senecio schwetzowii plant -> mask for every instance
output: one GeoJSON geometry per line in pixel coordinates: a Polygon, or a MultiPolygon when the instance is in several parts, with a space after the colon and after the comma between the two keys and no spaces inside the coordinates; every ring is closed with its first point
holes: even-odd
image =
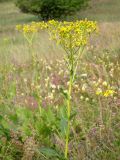
{"type": "Polygon", "coordinates": [[[88,21],[87,19],[83,20],[74,22],[62,22],[51,20],[47,22],[40,22],[36,23],[34,22],[28,25],[22,25],[24,26],[19,25],[18,24],[17,29],[22,32],[27,40],[27,41],[31,43],[36,32],[37,32],[42,29],[43,30],[44,29],[48,31],[52,40],[56,41],[56,43],[62,46],[62,47],[65,51],[65,60],[67,64],[67,68],[69,73],[69,82],[66,99],[67,117],[67,126],[65,134],[65,146],[64,155],[65,159],[68,159],[69,143],[70,133],[70,129],[71,121],[70,121],[72,106],[71,102],[72,98],[72,89],[75,79],[77,68],[79,64],[79,60],[81,57],[85,47],[87,44],[91,34],[98,31],[97,24],[97,23],[92,21],[88,21]]]}

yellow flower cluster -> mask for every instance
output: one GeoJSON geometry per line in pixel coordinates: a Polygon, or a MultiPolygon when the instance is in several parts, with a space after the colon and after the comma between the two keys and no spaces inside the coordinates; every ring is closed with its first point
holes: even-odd
{"type": "Polygon", "coordinates": [[[108,91],[107,89],[104,93],[104,97],[114,96],[112,95],[116,92],[114,90],[110,89],[108,91]]]}
{"type": "Polygon", "coordinates": [[[23,25],[17,25],[16,28],[18,31],[22,31],[24,33],[33,33],[37,32],[37,30],[35,26],[33,25],[26,24],[26,25],[21,26],[23,25]]]}
{"type": "Polygon", "coordinates": [[[57,43],[61,44],[65,49],[80,47],[86,45],[89,37],[92,32],[97,31],[97,26],[96,22],[85,20],[73,22],[60,22],[52,20],[51,20],[47,22],[32,22],[31,24],[17,25],[16,28],[17,30],[22,32],[25,33],[34,33],[47,28],[50,34],[51,38],[57,41],[57,43]]]}
{"type": "Polygon", "coordinates": [[[102,89],[98,88],[96,92],[96,95],[101,95],[105,97],[109,97],[114,95],[115,91],[111,89],[105,90],[107,91],[102,91],[102,89]]]}
{"type": "Polygon", "coordinates": [[[39,30],[46,29],[48,25],[47,26],[47,22],[46,24],[43,20],[43,22],[32,22],[31,24],[17,25],[16,28],[18,31],[25,33],[35,33],[39,31],[39,30]]]}
{"type": "Polygon", "coordinates": [[[96,95],[100,95],[105,97],[109,97],[114,95],[115,93],[115,92],[111,86],[110,88],[110,84],[109,86],[105,80],[102,84],[101,89],[99,86],[96,90],[96,95]]]}
{"type": "Polygon", "coordinates": [[[74,48],[72,49],[78,48],[87,44],[88,39],[91,33],[97,31],[97,23],[92,21],[85,20],[73,22],[60,22],[52,20],[48,22],[48,26],[51,36],[51,38],[57,41],[57,43],[61,44],[65,49],[67,49],[74,48]]]}

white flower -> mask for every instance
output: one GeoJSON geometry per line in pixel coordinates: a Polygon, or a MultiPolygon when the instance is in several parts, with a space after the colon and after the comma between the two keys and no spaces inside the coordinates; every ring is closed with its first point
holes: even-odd
{"type": "Polygon", "coordinates": [[[89,101],[89,98],[84,99],[87,101],[89,101]]]}
{"type": "Polygon", "coordinates": [[[82,96],[80,96],[80,99],[83,100],[85,98],[82,96]]]}
{"type": "Polygon", "coordinates": [[[106,81],[105,80],[102,84],[103,86],[107,86],[108,85],[106,81]]]}
{"type": "Polygon", "coordinates": [[[53,84],[51,84],[51,88],[55,89],[57,87],[53,84]]]}
{"type": "Polygon", "coordinates": [[[82,89],[83,92],[86,91],[87,87],[87,84],[83,84],[82,89]]]}
{"type": "Polygon", "coordinates": [[[28,79],[24,78],[24,82],[27,82],[27,80],[28,79]]]}
{"type": "Polygon", "coordinates": [[[38,85],[37,84],[36,89],[40,89],[40,85],[38,85]]]}
{"type": "Polygon", "coordinates": [[[83,74],[81,74],[81,77],[87,77],[87,73],[83,74]]]}
{"type": "Polygon", "coordinates": [[[96,93],[96,95],[98,95],[102,94],[102,89],[101,88],[97,88],[96,93]]]}

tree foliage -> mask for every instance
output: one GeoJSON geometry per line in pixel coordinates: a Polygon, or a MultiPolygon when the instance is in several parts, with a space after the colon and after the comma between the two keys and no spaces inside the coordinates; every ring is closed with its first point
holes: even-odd
{"type": "Polygon", "coordinates": [[[61,18],[59,17],[70,15],[78,10],[82,9],[82,8],[87,6],[89,0],[17,0],[17,5],[23,12],[35,14],[41,16],[43,20],[54,19],[52,18],[56,19],[61,18]]]}

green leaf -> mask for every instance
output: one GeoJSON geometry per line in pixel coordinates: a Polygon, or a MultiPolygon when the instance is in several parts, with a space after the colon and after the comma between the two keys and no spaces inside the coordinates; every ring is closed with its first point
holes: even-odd
{"type": "Polygon", "coordinates": [[[33,117],[33,113],[29,110],[26,108],[18,108],[16,111],[16,113],[18,117],[20,120],[25,122],[31,120],[33,117]]]}
{"type": "Polygon", "coordinates": [[[10,133],[9,129],[3,127],[5,126],[1,125],[0,126],[0,136],[6,136],[9,140],[10,134],[10,133]]]}
{"type": "Polygon", "coordinates": [[[66,119],[67,119],[67,111],[66,106],[64,106],[60,108],[60,119],[62,117],[66,119]]]}
{"type": "Polygon", "coordinates": [[[67,135],[66,134],[67,126],[67,120],[66,119],[62,117],[60,121],[60,130],[63,136],[67,135]]]}
{"type": "Polygon", "coordinates": [[[60,110],[60,123],[59,128],[60,126],[60,130],[63,136],[65,136],[66,135],[67,123],[68,120],[67,119],[66,107],[63,106],[60,110]]]}
{"type": "Polygon", "coordinates": [[[46,117],[48,122],[51,123],[55,122],[55,116],[52,110],[51,109],[50,107],[46,113],[46,117]]]}
{"type": "Polygon", "coordinates": [[[9,118],[14,124],[17,124],[18,122],[18,118],[16,114],[12,115],[10,115],[9,118]]]}
{"type": "Polygon", "coordinates": [[[62,88],[60,88],[60,90],[61,94],[66,98],[64,99],[69,99],[70,98],[67,90],[65,90],[62,88]]]}
{"type": "Polygon", "coordinates": [[[60,156],[56,151],[56,150],[49,148],[43,147],[45,148],[41,148],[40,151],[42,153],[46,156],[50,158],[53,157],[60,157],[60,156]]]}

